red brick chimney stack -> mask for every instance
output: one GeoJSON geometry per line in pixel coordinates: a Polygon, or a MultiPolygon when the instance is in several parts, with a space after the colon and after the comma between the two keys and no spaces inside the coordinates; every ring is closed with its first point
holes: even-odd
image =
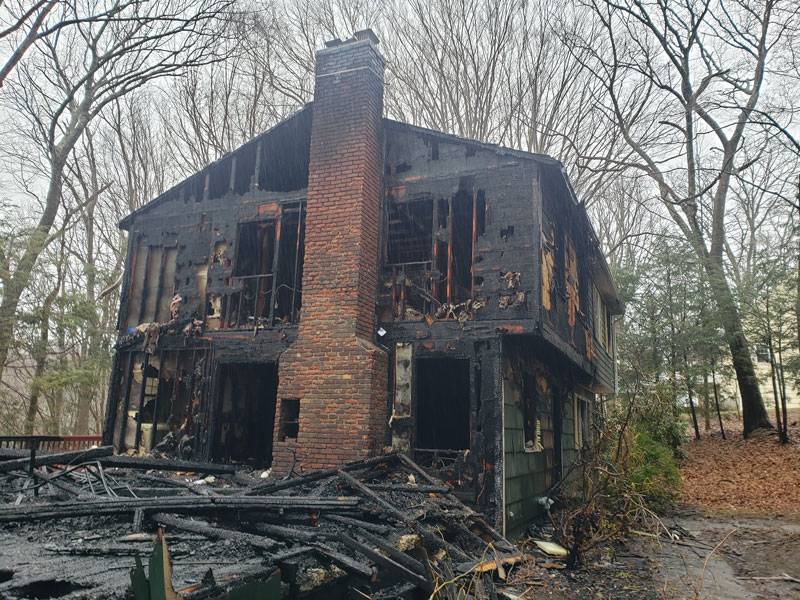
{"type": "Polygon", "coordinates": [[[373,343],[376,320],[382,156],[383,81],[384,61],[377,47],[378,41],[372,30],[364,30],[345,42],[334,40],[317,52],[310,155],[302,307],[297,341],[281,356],[273,464],[277,471],[286,470],[292,462],[292,449],[296,450],[298,466],[309,468],[327,467],[379,452],[383,443],[386,419],[387,354],[373,343]],[[299,426],[296,440],[285,437],[281,427],[288,400],[299,400],[299,426]]]}

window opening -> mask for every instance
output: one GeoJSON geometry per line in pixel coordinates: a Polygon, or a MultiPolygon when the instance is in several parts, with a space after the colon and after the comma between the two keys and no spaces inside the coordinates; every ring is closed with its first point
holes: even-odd
{"type": "Polygon", "coordinates": [[[416,424],[415,449],[463,450],[470,448],[470,388],[469,361],[465,359],[439,358],[417,359],[415,370],[416,384],[416,424]]]}
{"type": "Polygon", "coordinates": [[[415,200],[407,202],[391,202],[387,209],[387,231],[385,281],[385,303],[392,305],[392,318],[402,320],[420,320],[425,317],[435,315],[444,304],[461,304],[473,296],[473,267],[480,259],[476,252],[477,239],[486,232],[486,202],[482,190],[462,191],[449,198],[415,200]]]}
{"type": "Polygon", "coordinates": [[[301,307],[305,225],[305,203],[300,202],[282,205],[278,218],[240,224],[238,229],[236,257],[231,282],[232,291],[218,299],[218,308],[209,300],[207,312],[216,326],[216,319],[220,320],[219,328],[245,328],[297,322],[301,307]]]}
{"type": "Polygon", "coordinates": [[[279,428],[279,441],[283,442],[287,440],[297,440],[299,432],[299,414],[300,408],[299,403],[299,399],[281,399],[281,406],[279,428]]]}
{"type": "Polygon", "coordinates": [[[609,347],[608,322],[606,306],[598,289],[593,285],[592,290],[593,297],[594,329],[595,337],[600,343],[603,348],[608,351],[609,347]]]}
{"type": "Polygon", "coordinates": [[[277,365],[273,363],[261,364],[236,363],[220,365],[220,382],[216,418],[213,451],[215,460],[246,463],[259,468],[267,467],[272,463],[273,435],[277,390],[277,365]]]}

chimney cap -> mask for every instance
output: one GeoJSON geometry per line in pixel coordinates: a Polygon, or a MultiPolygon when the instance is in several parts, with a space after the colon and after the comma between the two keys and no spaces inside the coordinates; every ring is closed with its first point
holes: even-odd
{"type": "Polygon", "coordinates": [[[356,39],[360,41],[367,40],[371,41],[373,44],[378,45],[380,41],[377,36],[371,28],[361,30],[357,31],[353,34],[356,39]]]}
{"type": "Polygon", "coordinates": [[[325,47],[327,48],[331,48],[339,46],[343,44],[344,43],[341,39],[337,38],[335,38],[324,42],[325,47]]]}

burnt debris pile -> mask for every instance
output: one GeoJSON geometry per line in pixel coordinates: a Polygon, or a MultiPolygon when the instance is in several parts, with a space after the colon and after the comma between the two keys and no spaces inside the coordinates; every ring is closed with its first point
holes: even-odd
{"type": "Polygon", "coordinates": [[[510,566],[523,559],[516,547],[489,525],[484,518],[456,498],[449,487],[402,454],[391,454],[349,463],[336,468],[280,479],[237,472],[233,466],[112,455],[109,447],[29,458],[21,451],[0,450],[0,575],[0,598],[123,597],[136,592],[134,561],[148,558],[159,530],[172,562],[170,580],[180,598],[222,598],[237,588],[280,578],[282,598],[497,598],[510,566]]]}

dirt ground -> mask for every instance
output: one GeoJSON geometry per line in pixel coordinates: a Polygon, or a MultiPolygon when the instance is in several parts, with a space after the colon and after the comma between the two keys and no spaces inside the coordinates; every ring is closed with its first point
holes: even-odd
{"type": "Polygon", "coordinates": [[[574,599],[675,600],[755,600],[800,598],[800,438],[799,415],[790,415],[790,444],[780,445],[775,434],[761,434],[744,441],[740,425],[734,422],[725,423],[727,439],[723,440],[717,429],[703,435],[703,439],[685,444],[686,457],[681,463],[683,484],[680,505],[662,519],[673,541],[668,541],[666,531],[659,541],[647,535],[633,534],[626,540],[601,548],[589,556],[585,566],[575,571],[554,568],[541,558],[529,573],[517,573],[521,598],[574,599]]]}
{"type": "Polygon", "coordinates": [[[654,548],[658,561],[657,581],[663,582],[661,589],[664,598],[683,598],[739,600],[756,600],[778,598],[800,598],[800,519],[772,518],[712,514],[704,515],[695,510],[683,510],[671,518],[683,531],[682,544],[664,543],[654,548]]]}

